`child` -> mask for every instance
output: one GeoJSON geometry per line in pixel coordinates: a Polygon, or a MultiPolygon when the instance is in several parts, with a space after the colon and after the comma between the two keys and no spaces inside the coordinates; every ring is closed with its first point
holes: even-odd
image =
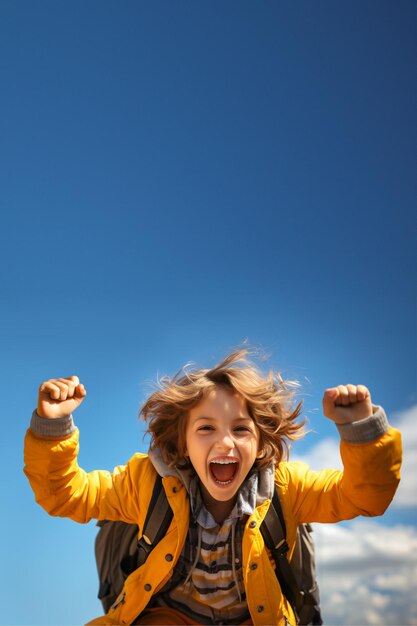
{"type": "Polygon", "coordinates": [[[339,427],[344,471],[328,469],[313,473],[305,464],[286,461],[289,443],[302,435],[303,423],[297,422],[302,405],[293,406],[295,383],[285,382],[274,371],[264,376],[248,358],[247,349],[233,352],[213,369],[183,370],[171,379],[165,376],[140,410],[152,439],[149,454],[135,454],[126,466],[115,468],[114,472],[96,471],[87,474],[77,465],[78,433],[70,415],[83,401],[87,392],[76,376],[49,380],[40,386],[38,404],[25,440],[25,470],[38,502],[52,515],[68,517],[83,524],[93,518],[125,521],[143,527],[157,473],[163,476],[163,486],[174,516],[167,534],[152,551],[144,565],[128,576],[122,593],[107,614],[94,620],[89,624],[245,624],[274,625],[295,624],[295,616],[278,583],[273,564],[259,529],[269,505],[276,484],[281,498],[291,556],[298,524],[305,522],[336,522],[360,515],[369,516],[382,515],[392,499],[398,485],[401,456],[401,433],[389,426],[383,409],[372,404],[369,390],[362,385],[343,385],[325,390],[323,401],[324,414],[339,427]]]}

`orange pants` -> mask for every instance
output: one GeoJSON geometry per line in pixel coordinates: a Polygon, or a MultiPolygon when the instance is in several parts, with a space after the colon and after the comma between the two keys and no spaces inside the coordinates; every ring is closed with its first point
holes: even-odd
{"type": "MultiPolygon", "coordinates": [[[[178,625],[197,625],[200,623],[194,621],[189,617],[172,608],[164,607],[155,607],[147,610],[138,618],[135,620],[134,624],[146,626],[153,625],[161,625],[165,626],[178,625]]],[[[243,624],[253,624],[250,620],[243,624]]]]}

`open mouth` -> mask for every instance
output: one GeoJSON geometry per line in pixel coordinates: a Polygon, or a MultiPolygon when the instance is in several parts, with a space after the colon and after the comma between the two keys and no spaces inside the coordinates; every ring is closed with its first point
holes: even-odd
{"type": "Polygon", "coordinates": [[[237,459],[229,457],[219,457],[212,460],[209,465],[210,471],[211,476],[216,483],[221,486],[226,486],[230,484],[234,479],[237,474],[239,466],[239,463],[237,459]]]}

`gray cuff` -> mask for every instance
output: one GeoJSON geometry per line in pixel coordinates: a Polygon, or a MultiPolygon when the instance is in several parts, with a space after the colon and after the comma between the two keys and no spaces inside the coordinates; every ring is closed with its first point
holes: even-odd
{"type": "Polygon", "coordinates": [[[72,415],[65,416],[60,418],[45,418],[38,415],[36,409],[32,415],[30,426],[31,431],[40,438],[44,438],[63,439],[71,435],[75,430],[75,426],[73,420],[72,415]]]}
{"type": "Polygon", "coordinates": [[[373,409],[373,415],[355,422],[344,424],[337,424],[340,436],[342,440],[348,443],[364,443],[376,440],[387,432],[389,425],[384,409],[380,406],[372,405],[373,409]]]}

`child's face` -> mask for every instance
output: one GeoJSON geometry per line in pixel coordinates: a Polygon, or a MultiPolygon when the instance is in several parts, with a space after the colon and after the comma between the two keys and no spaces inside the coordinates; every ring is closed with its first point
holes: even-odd
{"type": "Polygon", "coordinates": [[[259,443],[259,432],[248,412],[245,399],[239,394],[217,386],[199,403],[190,411],[186,429],[186,452],[200,479],[203,496],[206,502],[214,500],[223,502],[234,501],[239,488],[256,460],[259,443]]]}

